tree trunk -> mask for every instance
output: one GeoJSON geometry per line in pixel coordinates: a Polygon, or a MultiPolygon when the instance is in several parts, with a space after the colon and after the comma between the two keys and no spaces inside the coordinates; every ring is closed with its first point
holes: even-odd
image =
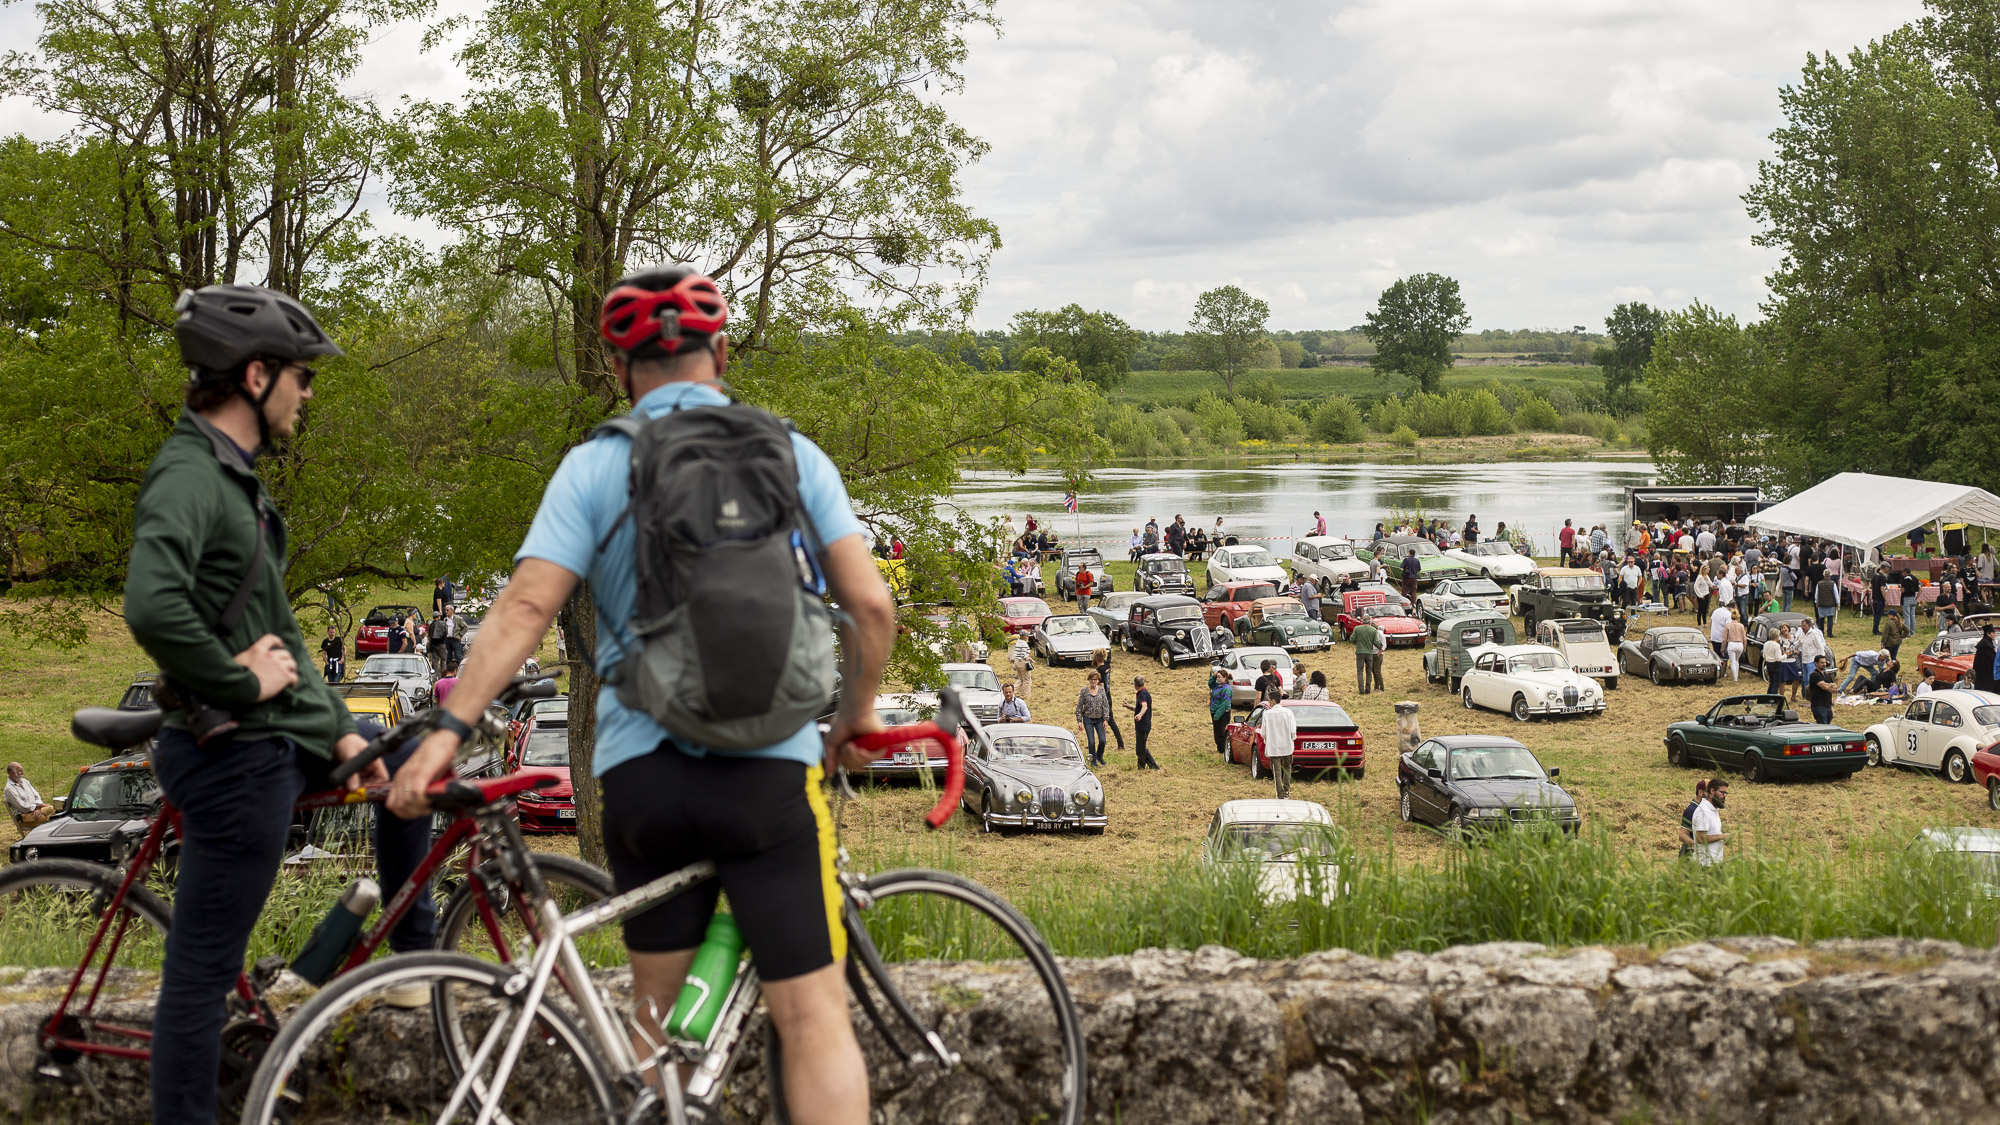
{"type": "Polygon", "coordinates": [[[580,855],[585,861],[603,867],[607,865],[601,818],[602,810],[600,789],[594,770],[595,704],[599,683],[594,664],[597,612],[589,584],[580,581],[559,613],[557,622],[566,646],[568,677],[568,731],[573,800],[577,813],[577,836],[580,855]]]}

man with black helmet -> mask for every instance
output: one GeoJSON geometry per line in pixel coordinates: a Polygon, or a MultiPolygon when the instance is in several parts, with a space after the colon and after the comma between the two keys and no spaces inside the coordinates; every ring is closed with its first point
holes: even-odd
{"type": "MultiPolygon", "coordinates": [[[[144,476],[138,499],[123,611],[131,632],[160,670],[160,697],[169,714],[151,759],[162,789],[182,813],[173,924],[166,942],[152,1040],[153,1123],[213,1123],[225,1000],[242,968],[247,941],[280,865],[296,800],[314,780],[323,789],[327,769],[366,746],[342,700],[321,678],[306,648],[284,584],[286,527],[253,468],[260,450],[293,434],[316,374],[306,361],[342,354],[301,304],[285,294],[257,287],[225,284],[185,293],[177,307],[176,335],[187,370],[186,409],[144,476]]],[[[428,822],[377,826],[385,878],[428,846],[428,822]]],[[[423,893],[421,917],[400,930],[395,949],[428,947],[435,909],[423,893]]],[[[376,765],[353,782],[387,781],[386,769],[376,765]]]]}

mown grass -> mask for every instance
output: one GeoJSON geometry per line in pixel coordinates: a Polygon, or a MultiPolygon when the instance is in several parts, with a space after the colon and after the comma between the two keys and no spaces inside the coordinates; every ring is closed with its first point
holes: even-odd
{"type": "MultiPolygon", "coordinates": [[[[1416,389],[1414,382],[1404,376],[1381,376],[1366,366],[1337,366],[1306,369],[1258,369],[1245,372],[1238,380],[1268,377],[1276,382],[1280,394],[1287,399],[1313,399],[1336,395],[1372,399],[1416,389]]],[[[1214,373],[1203,371],[1137,371],[1107,396],[1113,401],[1145,405],[1183,405],[1208,390],[1220,394],[1223,382],[1214,373]]],[[[1537,384],[1575,388],[1602,386],[1601,369],[1584,366],[1495,366],[1454,367],[1444,375],[1445,386],[1475,386],[1491,381],[1518,384],[1529,390],[1537,384]]]]}

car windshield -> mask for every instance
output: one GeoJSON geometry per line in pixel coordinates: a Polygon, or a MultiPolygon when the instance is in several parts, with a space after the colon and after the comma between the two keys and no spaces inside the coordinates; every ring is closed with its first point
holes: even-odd
{"type": "Polygon", "coordinates": [[[1603,641],[1608,637],[1602,623],[1585,620],[1574,620],[1559,623],[1556,627],[1566,640],[1573,642],[1594,640],[1603,641]]]}
{"type": "Polygon", "coordinates": [[[1306,856],[1327,857],[1334,853],[1334,831],[1330,825],[1288,822],[1284,823],[1236,823],[1223,826],[1218,844],[1218,857],[1230,860],[1258,860],[1292,862],[1306,856]]]}
{"type": "Polygon", "coordinates": [[[1098,631],[1094,621],[1083,615],[1052,617],[1044,625],[1051,635],[1069,635],[1094,633],[1098,631]]]}
{"type": "Polygon", "coordinates": [[[1978,635],[1948,637],[1950,655],[1963,655],[1975,653],[1982,637],[1978,635]]]}
{"type": "Polygon", "coordinates": [[[1305,618],[1305,611],[1301,603],[1287,601],[1268,603],[1261,608],[1265,618],[1305,618]]]}
{"type": "Polygon", "coordinates": [[[1185,561],[1177,559],[1155,559],[1147,561],[1146,568],[1149,573],[1162,574],[1179,574],[1186,573],[1185,561]]]}
{"type": "Polygon", "coordinates": [[[1473,555],[1485,557],[1496,556],[1506,556],[1516,554],[1510,543],[1503,541],[1495,541],[1475,544],[1466,548],[1466,552],[1473,555]]]}
{"type": "Polygon", "coordinates": [[[1225,549],[1223,561],[1226,566],[1241,568],[1256,567],[1271,567],[1277,565],[1274,559],[1266,549],[1261,547],[1240,547],[1225,549]]]}
{"type": "Polygon", "coordinates": [[[376,655],[368,658],[361,670],[362,675],[376,674],[394,676],[425,675],[429,669],[427,661],[423,657],[403,655],[376,655]]]}
{"type": "Polygon", "coordinates": [[[1450,752],[1450,776],[1455,780],[1481,779],[1486,780],[1510,779],[1523,780],[1540,780],[1547,776],[1530,750],[1519,746],[1485,746],[1455,749],[1450,752]]]}
{"type": "Polygon", "coordinates": [[[1319,556],[1322,560],[1336,560],[1349,559],[1354,556],[1354,548],[1345,542],[1318,546],[1319,556]]]}
{"type": "Polygon", "coordinates": [[[1121,609],[1146,596],[1145,592],[1133,591],[1114,593],[1106,596],[1101,603],[1104,607],[1121,609]]]}
{"type": "Polygon", "coordinates": [[[1559,654],[1552,652],[1538,652],[1513,656],[1509,660],[1509,671],[1516,674],[1521,674],[1544,671],[1559,670],[1567,667],[1566,663],[1559,654]]]}
{"type": "Polygon", "coordinates": [[[1283,673],[1289,674],[1292,657],[1286,650],[1275,647],[1256,647],[1235,650],[1239,667],[1254,673],[1259,670],[1264,660],[1275,660],[1278,670],[1283,673]]]}
{"type": "Polygon", "coordinates": [[[1971,723],[1976,726],[2000,726],[2000,705],[1984,705],[1971,708],[1971,723]]]}
{"type": "Polygon", "coordinates": [[[1654,634],[1654,643],[1657,648],[1700,647],[1708,650],[1708,642],[1701,634],[1693,630],[1675,630],[1669,632],[1654,634]]]}
{"type": "Polygon", "coordinates": [[[72,789],[66,808],[80,820],[104,819],[113,814],[125,815],[148,807],[159,798],[160,793],[157,781],[150,769],[114,769],[80,775],[72,789]]]}
{"type": "Polygon", "coordinates": [[[1005,600],[1002,605],[1005,615],[1018,617],[1031,616],[1047,616],[1051,612],[1048,604],[1040,598],[1020,598],[1005,600]]]}
{"type": "Polygon", "coordinates": [[[1025,735],[997,738],[994,742],[996,753],[1003,758],[1061,760],[1081,762],[1082,757],[1076,743],[1072,740],[1053,735],[1025,735]]]}
{"type": "Polygon", "coordinates": [[[934,712],[924,711],[913,707],[901,706],[879,706],[875,709],[877,715],[886,726],[909,725],[929,720],[934,717],[934,712]]]}
{"type": "Polygon", "coordinates": [[[1201,611],[1198,606],[1184,605],[1164,608],[1158,612],[1159,621],[1163,624],[1184,624],[1196,622],[1201,620],[1201,611]]]}
{"type": "Polygon", "coordinates": [[[1404,557],[1413,549],[1420,558],[1441,556],[1441,552],[1434,544],[1427,540],[1418,539],[1407,541],[1384,544],[1384,553],[1398,559],[1404,557]]]}
{"type": "Polygon", "coordinates": [[[1065,564],[1066,568],[1073,569],[1079,566],[1102,567],[1103,561],[1101,553],[1095,549],[1073,550],[1066,555],[1065,564]]]}
{"type": "Polygon", "coordinates": [[[1475,596],[1479,597],[1503,595],[1504,591],[1490,579],[1476,578],[1460,580],[1453,584],[1453,591],[1460,596],[1475,596]]]}
{"type": "Polygon", "coordinates": [[[1391,618],[1406,617],[1408,613],[1400,606],[1384,603],[1375,603],[1361,608],[1360,615],[1363,619],[1370,620],[1378,618],[1391,618]]]}
{"type": "Polygon", "coordinates": [[[991,668],[951,669],[946,673],[950,686],[963,690],[980,690],[997,692],[1001,690],[1001,686],[996,675],[991,668]]]}
{"type": "Polygon", "coordinates": [[[570,765],[568,732],[566,726],[552,723],[538,726],[530,733],[520,764],[529,767],[566,767],[570,765]]]}
{"type": "Polygon", "coordinates": [[[1755,697],[1731,701],[1718,705],[1713,714],[1718,719],[1744,718],[1765,721],[1778,719],[1782,711],[1782,702],[1770,697],[1755,697]]]}
{"type": "Polygon", "coordinates": [[[1263,598],[1275,596],[1277,592],[1274,586],[1267,584],[1253,584],[1233,588],[1226,593],[1229,600],[1240,602],[1249,602],[1263,598]]]}
{"type": "Polygon", "coordinates": [[[1604,577],[1600,574],[1553,576],[1546,580],[1546,588],[1555,591],[1570,592],[1593,591],[1602,591],[1605,587],[1604,577]]]}

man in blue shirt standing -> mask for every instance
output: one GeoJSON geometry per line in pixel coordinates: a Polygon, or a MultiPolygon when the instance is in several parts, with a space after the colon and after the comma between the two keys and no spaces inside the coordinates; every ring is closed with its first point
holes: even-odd
{"type": "MultiPolygon", "coordinates": [[[[834,597],[853,620],[840,708],[824,740],[810,721],[772,746],[726,753],[678,737],[643,711],[627,707],[608,683],[598,691],[593,769],[602,783],[604,840],[617,886],[623,891],[705,858],[716,862],[720,877],[625,921],[637,1012],[671,1012],[721,890],[727,891],[785,1049],[785,1080],[793,1121],[861,1125],[868,1119],[868,1087],[863,1061],[848,1015],[841,889],[835,879],[834,834],[821,783],[821,764],[833,758],[858,769],[880,755],[851,746],[853,736],[883,729],[871,706],[894,635],[894,608],[834,465],[812,441],[794,433],[797,491],[819,542],[813,544],[834,597]]],[[[389,807],[409,816],[428,808],[424,789],[448,770],[459,740],[543,638],[578,581],[588,580],[598,609],[597,672],[603,677],[639,645],[628,629],[637,590],[634,529],[627,519],[630,439],[613,433],[572,448],[551,480],[516,561],[516,573],[493,605],[445,708],[450,717],[396,776],[389,807]]],[[[651,332],[621,326],[613,361],[616,378],[642,418],[729,402],[718,383],[727,366],[726,309],[713,281],[685,269],[640,273],[621,282],[606,300],[606,340],[615,303],[637,301],[654,310],[651,332]]]]}

